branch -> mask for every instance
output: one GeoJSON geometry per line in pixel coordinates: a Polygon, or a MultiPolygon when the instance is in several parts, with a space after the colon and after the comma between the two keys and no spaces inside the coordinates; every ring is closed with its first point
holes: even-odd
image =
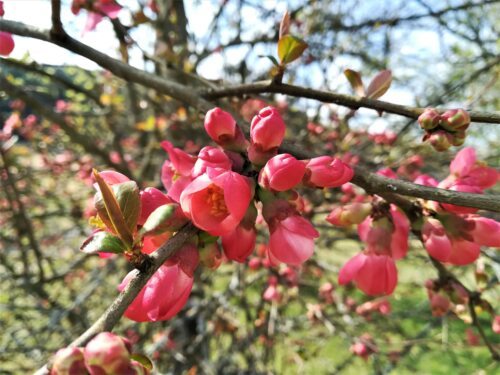
{"type": "MultiPolygon", "coordinates": [[[[144,271],[134,270],[135,274],[127,286],[116,298],[113,302],[100,317],[96,320],[96,322],[68,346],[76,347],[83,346],[91,340],[96,335],[101,332],[107,331],[111,331],[123,315],[125,311],[146,284],[147,282],[163,263],[168,259],[188,240],[199,231],[189,223],[179,231],[148,258],[152,261],[149,266],[144,271]]],[[[49,373],[49,369],[51,365],[50,362],[36,372],[37,375],[45,375],[49,373]]]]}
{"type": "MultiPolygon", "coordinates": [[[[49,33],[20,23],[0,19],[0,29],[19,35],[30,37],[53,43],[90,59],[122,79],[138,83],[174,98],[197,109],[200,113],[205,113],[214,107],[214,104],[206,99],[213,99],[213,91],[197,94],[192,88],[175,83],[125,64],[67,36],[61,39],[52,40],[49,33]]],[[[500,198],[492,195],[488,196],[457,192],[453,192],[441,189],[427,187],[399,180],[385,178],[358,168],[355,173],[354,182],[367,190],[392,192],[448,203],[500,212],[500,198]]],[[[395,109],[400,114],[411,117],[417,117],[423,109],[402,106],[380,101],[308,89],[287,85],[271,85],[267,82],[236,87],[254,87],[259,92],[268,92],[269,87],[279,91],[288,88],[293,92],[301,96],[308,92],[314,99],[343,98],[354,107],[367,106],[362,104],[371,104],[373,108],[378,109],[379,104],[395,109]],[[320,93],[324,96],[317,97],[315,93],[320,93]]],[[[482,113],[472,111],[471,115],[475,121],[500,123],[500,114],[482,113]]],[[[285,142],[281,150],[305,159],[317,156],[291,146],[285,142]]],[[[248,132],[248,125],[239,120],[240,125],[248,132]]],[[[233,93],[218,96],[227,96],[233,95],[237,93],[233,93]]],[[[226,92],[235,88],[222,90],[226,92]]],[[[379,108],[386,111],[388,108],[379,108]]]]}
{"type": "MultiPolygon", "coordinates": [[[[232,96],[239,96],[249,94],[253,94],[274,93],[287,95],[295,97],[312,99],[327,103],[333,103],[355,109],[362,107],[400,115],[410,118],[416,119],[426,109],[423,108],[399,105],[383,101],[337,93],[285,84],[276,84],[271,81],[264,81],[249,84],[245,84],[219,89],[210,89],[200,94],[207,99],[215,99],[232,96]]],[[[472,122],[491,123],[500,124],[500,114],[474,111],[469,112],[472,122]]],[[[447,111],[444,108],[441,113],[447,111]]]]}

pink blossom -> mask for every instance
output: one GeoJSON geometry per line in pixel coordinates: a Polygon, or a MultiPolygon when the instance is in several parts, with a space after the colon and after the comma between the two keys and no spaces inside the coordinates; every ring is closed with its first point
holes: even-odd
{"type": "MultiPolygon", "coordinates": [[[[130,181],[130,179],[126,176],[119,172],[114,171],[110,170],[107,170],[99,172],[99,174],[104,180],[110,186],[130,181]]],[[[98,183],[94,182],[93,185],[94,188],[99,191],[98,183]]],[[[93,175],[92,177],[92,181],[95,181],[93,175]]]]}
{"type": "Polygon", "coordinates": [[[457,154],[450,164],[450,172],[451,176],[447,178],[444,182],[445,185],[449,185],[456,184],[476,186],[482,189],[485,189],[495,185],[499,177],[499,172],[495,169],[487,166],[477,160],[476,153],[472,147],[467,147],[458,152],[457,154]]]}
{"type": "MultiPolygon", "coordinates": [[[[125,316],[130,319],[139,322],[168,320],[178,313],[183,307],[187,301],[193,285],[193,273],[199,262],[199,257],[197,249],[194,245],[188,244],[182,247],[177,253],[161,266],[153,275],[125,312],[125,316]]],[[[132,271],[124,279],[118,288],[121,292],[126,287],[136,272],[132,271]]]]}
{"type": "Polygon", "coordinates": [[[433,187],[437,187],[439,183],[437,180],[430,176],[425,174],[421,174],[416,177],[413,182],[416,184],[433,187]]]}
{"type": "Polygon", "coordinates": [[[392,294],[397,284],[397,270],[393,258],[386,255],[382,255],[359,253],[350,259],[341,269],[339,275],[339,284],[344,285],[352,281],[356,284],[356,286],[368,295],[392,294]]]}
{"type": "Polygon", "coordinates": [[[13,50],[15,46],[14,40],[12,36],[12,34],[6,32],[0,31],[0,55],[5,56],[9,56],[13,50]]]}
{"type": "Polygon", "coordinates": [[[441,317],[447,314],[451,306],[450,299],[446,296],[444,296],[439,293],[435,293],[431,291],[430,290],[429,295],[430,305],[432,313],[432,315],[437,317],[441,317]]]}
{"type": "Polygon", "coordinates": [[[266,301],[274,301],[278,302],[281,298],[281,294],[278,290],[277,286],[278,282],[277,278],[275,276],[271,276],[268,281],[268,286],[266,289],[263,294],[263,299],[266,301]]]}
{"type": "Polygon", "coordinates": [[[291,265],[299,265],[303,263],[312,256],[314,249],[314,238],[318,238],[319,234],[309,221],[301,216],[297,215],[293,215],[281,220],[276,220],[270,227],[270,234],[269,249],[270,255],[278,261],[291,265]]]}
{"type": "Polygon", "coordinates": [[[140,192],[141,208],[141,212],[138,221],[138,225],[143,225],[146,221],[150,214],[157,208],[165,204],[174,203],[172,199],[158,189],[151,187],[149,187],[140,192]]]}
{"type": "Polygon", "coordinates": [[[4,15],[5,14],[3,1],[0,1],[0,17],[3,17],[4,15]]]}
{"type": "Polygon", "coordinates": [[[493,219],[483,217],[475,215],[470,216],[466,217],[466,221],[474,223],[473,228],[469,232],[472,236],[474,242],[482,246],[500,247],[500,222],[493,219]]]}
{"type": "Polygon", "coordinates": [[[192,156],[180,149],[173,146],[170,142],[166,141],[162,141],[161,144],[162,147],[167,153],[174,169],[179,175],[184,176],[190,175],[196,161],[196,157],[192,156]]]}
{"type": "Polygon", "coordinates": [[[252,144],[254,145],[262,151],[267,151],[276,148],[280,146],[285,134],[286,128],[284,121],[276,108],[272,107],[265,107],[252,119],[250,133],[252,144]]]}
{"type": "Polygon", "coordinates": [[[385,177],[393,179],[397,179],[398,177],[397,175],[392,169],[388,168],[384,168],[377,171],[377,174],[385,177]]]}
{"type": "Polygon", "coordinates": [[[169,141],[164,141],[160,144],[168,154],[170,160],[166,160],[162,166],[161,173],[161,180],[166,190],[169,197],[178,202],[181,194],[184,189],[192,180],[191,172],[196,162],[196,157],[190,155],[178,148],[175,148],[169,141]]]}
{"type": "Polygon", "coordinates": [[[234,172],[217,168],[208,168],[206,173],[193,180],[183,191],[180,197],[180,203],[184,212],[193,222],[197,227],[206,231],[212,235],[217,236],[227,234],[236,228],[244,216],[249,205],[252,193],[248,180],[244,177],[234,172]]]}
{"type": "Polygon", "coordinates": [[[206,146],[199,151],[197,159],[191,172],[192,177],[197,177],[202,174],[206,171],[207,167],[216,168],[220,168],[224,169],[229,170],[231,169],[232,163],[228,156],[221,149],[214,147],[210,146],[206,146]]]}
{"type": "MultiPolygon", "coordinates": [[[[102,0],[100,1],[98,0],[93,3],[92,7],[89,11],[87,18],[85,27],[83,33],[95,30],[96,26],[104,19],[104,15],[111,19],[117,18],[119,13],[122,8],[119,4],[113,1],[102,0]]],[[[74,14],[78,13],[79,8],[72,8],[74,14]]]]}
{"type": "Polygon", "coordinates": [[[269,160],[259,174],[259,184],[266,189],[271,189],[277,191],[284,191],[292,189],[302,181],[306,168],[305,164],[289,154],[280,154],[275,156],[269,160]]]}
{"type": "Polygon", "coordinates": [[[319,187],[326,188],[331,188],[340,186],[350,181],[354,174],[353,169],[339,159],[327,156],[322,156],[311,159],[306,166],[307,170],[305,178],[306,183],[319,187]]]}
{"type": "MultiPolygon", "coordinates": [[[[446,203],[439,203],[446,211],[451,212],[458,214],[472,214],[478,211],[478,208],[459,206],[455,205],[446,203]]],[[[469,193],[477,194],[481,194],[482,190],[476,186],[457,184],[448,187],[448,190],[469,193]]]]}
{"type": "Polygon", "coordinates": [[[234,230],[229,233],[224,235],[221,237],[224,253],[228,259],[243,263],[253,251],[255,247],[257,233],[255,227],[247,228],[239,224],[234,230]]]}

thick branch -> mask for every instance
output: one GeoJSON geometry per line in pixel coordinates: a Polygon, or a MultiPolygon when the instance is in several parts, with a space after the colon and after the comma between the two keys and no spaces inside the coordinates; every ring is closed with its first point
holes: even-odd
{"type": "MultiPolygon", "coordinates": [[[[239,95],[250,92],[244,91],[252,87],[258,92],[268,92],[269,87],[279,92],[290,89],[289,94],[294,93],[299,96],[328,101],[335,97],[345,99],[345,103],[357,108],[366,104],[371,104],[371,108],[387,111],[387,108],[377,107],[380,103],[396,110],[391,112],[402,114],[409,117],[417,117],[422,109],[411,108],[380,101],[308,89],[287,85],[271,85],[267,82],[240,86],[238,90],[232,89],[220,90],[226,94],[217,96],[213,90],[199,95],[190,88],[153,75],[130,66],[108,56],[67,36],[61,39],[52,40],[49,34],[32,27],[16,22],[0,20],[0,29],[16,34],[34,38],[54,43],[89,59],[123,79],[134,82],[157,90],[195,108],[202,113],[212,109],[214,104],[204,98],[211,99],[222,96],[239,95]],[[325,96],[318,96],[314,93],[321,93],[325,96]]],[[[448,203],[500,212],[500,198],[493,196],[476,195],[427,187],[399,180],[389,179],[358,169],[356,172],[354,182],[370,191],[385,191],[448,203]]],[[[500,123],[500,114],[480,113],[471,111],[474,121],[491,122],[500,123]]],[[[281,149],[298,157],[306,159],[316,156],[306,153],[302,150],[290,146],[285,143],[281,149]]],[[[249,125],[240,123],[247,132],[249,125]]]]}
{"type": "MultiPolygon", "coordinates": [[[[312,99],[327,103],[333,103],[355,109],[362,107],[400,115],[407,117],[416,119],[426,109],[417,107],[405,106],[391,103],[383,101],[337,93],[301,87],[285,84],[276,84],[271,81],[265,81],[248,84],[239,85],[220,89],[210,89],[200,95],[206,98],[213,99],[250,94],[277,93],[295,97],[312,99]]],[[[500,124],[500,114],[474,111],[469,112],[472,122],[491,123],[500,124]]],[[[439,112],[446,111],[445,109],[439,112]]]]}

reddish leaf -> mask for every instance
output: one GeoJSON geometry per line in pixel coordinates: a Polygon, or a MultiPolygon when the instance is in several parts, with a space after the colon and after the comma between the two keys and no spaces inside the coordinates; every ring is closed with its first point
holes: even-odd
{"type": "Polygon", "coordinates": [[[390,70],[383,70],[376,75],[372,80],[369,85],[366,91],[366,95],[368,98],[375,99],[379,98],[386,93],[390,86],[392,81],[392,74],[390,70]]]}
{"type": "Polygon", "coordinates": [[[279,39],[282,39],[285,35],[289,34],[290,22],[290,15],[287,9],[284,14],[280,24],[279,35],[279,39]]]}

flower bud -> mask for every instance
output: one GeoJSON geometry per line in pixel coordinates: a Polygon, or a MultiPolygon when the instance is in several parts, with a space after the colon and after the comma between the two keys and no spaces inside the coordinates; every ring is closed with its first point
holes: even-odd
{"type": "Polygon", "coordinates": [[[232,116],[228,113],[217,107],[207,112],[205,117],[204,126],[206,131],[212,140],[221,146],[230,150],[239,151],[243,151],[246,146],[246,141],[241,130],[232,116]]]}
{"type": "Polygon", "coordinates": [[[3,32],[0,31],[0,55],[5,56],[9,56],[12,51],[13,51],[15,44],[11,33],[3,32]]]}
{"type": "Polygon", "coordinates": [[[284,121],[276,108],[272,107],[264,107],[252,120],[250,134],[252,143],[263,151],[267,151],[279,147],[284,137],[286,129],[284,121]]]}
{"type": "Polygon", "coordinates": [[[311,159],[306,165],[307,171],[306,175],[304,179],[306,183],[317,187],[328,188],[338,187],[350,181],[354,174],[352,169],[346,164],[339,159],[326,156],[322,156],[311,159]]]}
{"type": "Polygon", "coordinates": [[[431,108],[427,108],[418,118],[418,122],[422,129],[426,130],[430,130],[436,128],[439,124],[441,117],[440,113],[436,110],[431,108]]]}
{"type": "Polygon", "coordinates": [[[327,216],[326,220],[334,225],[341,226],[346,226],[354,224],[359,224],[365,220],[367,216],[371,213],[372,207],[370,203],[354,203],[349,205],[341,206],[334,208],[331,213],[327,216]]]}
{"type": "Polygon", "coordinates": [[[87,344],[84,350],[85,364],[91,375],[110,374],[115,374],[124,373],[128,367],[130,362],[130,353],[121,337],[109,332],[103,332],[98,335],[87,344]]]}
{"type": "Polygon", "coordinates": [[[63,349],[58,350],[54,357],[50,375],[84,375],[88,373],[85,368],[83,352],[81,348],[73,347],[61,348],[63,349]]]}
{"type": "Polygon", "coordinates": [[[430,143],[436,151],[440,152],[448,150],[452,145],[451,140],[452,140],[452,136],[448,133],[444,131],[440,130],[431,134],[429,138],[428,139],[430,143]]]}
{"type": "Polygon", "coordinates": [[[215,237],[215,242],[205,242],[204,244],[199,246],[200,263],[208,268],[213,270],[217,269],[220,265],[222,261],[222,253],[219,246],[217,242],[216,243],[217,238],[215,237]]]}
{"type": "Polygon", "coordinates": [[[305,164],[289,154],[279,154],[269,160],[261,171],[259,177],[259,184],[266,189],[271,189],[277,191],[284,191],[292,189],[301,182],[306,170],[305,164]]]}
{"type": "Polygon", "coordinates": [[[469,114],[465,110],[461,109],[452,109],[454,110],[449,110],[442,114],[440,124],[444,129],[451,131],[456,131],[463,128],[468,126],[471,120],[469,114]]]}
{"type": "Polygon", "coordinates": [[[452,134],[452,139],[451,141],[452,145],[457,147],[463,145],[465,141],[466,135],[466,134],[465,130],[461,130],[452,134]]]}

